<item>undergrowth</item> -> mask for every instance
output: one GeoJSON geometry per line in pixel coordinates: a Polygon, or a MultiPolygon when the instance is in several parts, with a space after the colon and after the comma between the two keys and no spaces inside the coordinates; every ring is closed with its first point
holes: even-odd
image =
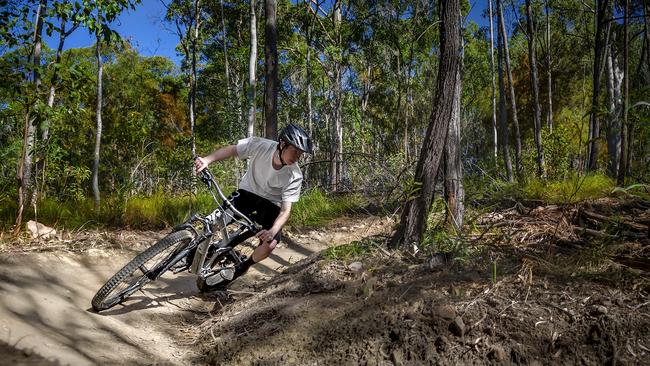
{"type": "Polygon", "coordinates": [[[359,241],[354,241],[347,244],[340,245],[331,247],[325,250],[323,254],[326,259],[333,260],[341,260],[346,261],[357,258],[360,258],[372,253],[374,248],[372,238],[365,238],[359,241]]]}
{"type": "Polygon", "coordinates": [[[318,227],[323,225],[329,221],[344,214],[345,213],[362,206],[365,200],[358,196],[351,195],[339,196],[328,196],[322,190],[315,188],[307,191],[301,196],[300,201],[292,205],[292,209],[289,224],[293,226],[302,227],[318,227]]]}
{"type": "Polygon", "coordinates": [[[541,204],[568,204],[575,203],[590,199],[596,199],[610,195],[616,187],[615,180],[601,174],[580,175],[574,174],[565,180],[552,181],[530,178],[522,182],[511,183],[483,178],[471,178],[467,180],[466,187],[467,196],[470,201],[483,205],[498,204],[515,201],[537,201],[541,204]]]}
{"type": "MultiPolygon", "coordinates": [[[[93,200],[88,198],[77,201],[60,201],[46,198],[39,201],[36,213],[32,206],[26,207],[22,221],[35,220],[49,226],[64,227],[69,229],[105,227],[143,229],[161,229],[179,224],[189,217],[191,213],[207,214],[216,207],[212,196],[204,191],[195,196],[188,194],[176,196],[161,192],[146,196],[136,196],[125,198],[117,196],[109,196],[102,199],[99,211],[95,210],[93,200]]],[[[317,189],[306,191],[297,204],[293,204],[290,225],[302,227],[314,227],[322,225],[332,219],[361,206],[363,202],[361,198],[348,196],[332,197],[317,189]]],[[[14,225],[17,210],[15,200],[3,199],[0,208],[0,230],[8,230],[14,225]]]]}

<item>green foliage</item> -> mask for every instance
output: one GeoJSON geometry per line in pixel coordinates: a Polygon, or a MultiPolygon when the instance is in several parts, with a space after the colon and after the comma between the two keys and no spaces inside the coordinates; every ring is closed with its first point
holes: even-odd
{"type": "Polygon", "coordinates": [[[580,175],[570,174],[566,179],[554,181],[531,178],[522,183],[508,183],[501,181],[474,178],[466,181],[465,187],[468,198],[475,202],[479,202],[483,205],[500,205],[505,202],[522,201],[537,201],[541,204],[568,204],[608,196],[615,187],[615,182],[610,178],[601,174],[580,175]]]}
{"type": "MultiPolygon", "coordinates": [[[[562,180],[568,177],[570,172],[569,162],[571,157],[575,157],[579,152],[575,144],[571,144],[571,135],[572,131],[562,123],[555,126],[552,132],[547,128],[542,128],[542,146],[544,153],[546,178],[552,181],[562,180]]],[[[524,170],[527,174],[522,178],[529,179],[537,172],[537,154],[533,136],[523,141],[523,145],[529,147],[522,151],[522,162],[524,170]]]]}
{"type": "Polygon", "coordinates": [[[315,188],[303,193],[299,202],[295,203],[292,207],[291,217],[289,223],[292,225],[302,227],[318,227],[354,208],[360,207],[364,202],[360,197],[351,195],[334,197],[327,196],[322,190],[315,188]]]}
{"type": "Polygon", "coordinates": [[[615,186],[615,182],[609,177],[599,174],[582,176],[578,175],[570,175],[569,178],[561,181],[552,182],[536,180],[532,180],[522,187],[522,193],[525,198],[539,200],[551,204],[563,204],[580,202],[589,199],[593,199],[607,196],[615,186]]]}
{"type": "Polygon", "coordinates": [[[650,201],[650,184],[638,184],[633,184],[629,186],[625,187],[617,187],[612,190],[612,193],[622,193],[633,196],[639,197],[645,200],[650,201]]]}
{"type": "MultiPolygon", "coordinates": [[[[25,213],[25,221],[34,219],[46,225],[69,229],[105,227],[126,227],[136,229],[160,229],[176,225],[184,221],[194,212],[204,214],[211,212],[215,206],[212,196],[206,193],[202,193],[195,197],[189,195],[183,196],[171,196],[163,192],[157,192],[149,196],[137,196],[126,200],[120,196],[109,196],[104,198],[101,203],[99,213],[95,211],[93,199],[89,198],[78,200],[61,201],[47,198],[40,201],[36,215],[30,206],[25,213]]],[[[8,229],[15,220],[16,202],[5,200],[0,209],[0,220],[2,229],[8,229]]]]}
{"type": "Polygon", "coordinates": [[[366,238],[360,241],[354,241],[350,243],[336,246],[333,246],[329,248],[323,253],[324,257],[330,260],[340,260],[345,261],[366,256],[373,252],[373,243],[371,238],[366,238]]]}
{"type": "MultiPolygon", "coordinates": [[[[89,194],[95,127],[96,70],[94,47],[66,50],[59,65],[54,62],[54,51],[44,45],[42,65],[34,66],[31,60],[35,13],[39,2],[10,2],[0,13],[0,44],[7,51],[0,56],[0,175],[0,200],[3,224],[11,225],[16,196],[15,174],[22,148],[25,116],[34,120],[38,137],[33,156],[38,165],[36,184],[44,200],[39,214],[56,222],[82,224],[88,220],[113,225],[149,226],[170,225],[187,213],[190,199],[164,197],[188,197],[193,184],[191,173],[193,139],[200,156],[244,137],[248,102],[246,92],[249,49],[248,2],[225,2],[223,22],[219,2],[201,3],[198,47],[198,88],[194,137],[190,127],[188,107],[188,53],[179,68],[163,57],[143,57],[125,41],[118,41],[109,26],[123,12],[141,2],[132,0],[70,1],[49,2],[44,31],[55,37],[61,19],[112,42],[100,42],[105,64],[102,150],[100,155],[99,190],[108,192],[99,215],[84,209],[89,194]],[[39,92],[28,79],[39,68],[43,83],[39,92]],[[47,107],[47,92],[52,85],[56,91],[54,108],[47,107]],[[226,76],[223,46],[228,46],[229,80],[226,76]],[[44,143],[39,137],[48,125],[51,139],[44,143]],[[78,223],[76,209],[66,213],[66,207],[79,207],[78,223]]],[[[308,116],[318,148],[310,161],[306,182],[308,187],[327,186],[333,121],[338,116],[343,122],[343,189],[370,195],[383,194],[387,200],[411,199],[420,187],[411,178],[431,112],[438,63],[439,27],[436,2],[355,2],[343,7],[342,21],[336,25],[327,5],[314,15],[303,2],[278,1],[279,97],[279,126],[292,122],[308,125],[308,116]],[[341,71],[340,109],[338,103],[337,71],[341,71]],[[307,114],[308,84],[311,95],[312,115],[307,114]]],[[[569,202],[611,192],[612,182],[600,176],[577,177],[570,174],[584,161],[591,96],[591,76],[594,27],[591,9],[578,1],[559,5],[550,3],[554,130],[542,130],[548,181],[532,179],[535,168],[529,62],[526,38],[522,32],[511,32],[510,47],[523,147],[524,175],[518,185],[500,183],[502,158],[492,156],[492,100],[489,29],[470,22],[463,30],[463,69],[461,113],[465,170],[469,175],[467,187],[469,201],[494,203],[499,199],[536,199],[548,202],[569,202]]],[[[647,102],[649,69],[641,62],[643,36],[630,41],[630,66],[636,71],[630,92],[630,122],[634,129],[632,172],[637,181],[649,180],[650,128],[647,102]]],[[[315,189],[307,192],[294,208],[291,224],[317,226],[362,202],[357,196],[335,197],[315,189]]],[[[166,20],[179,23],[183,45],[191,48],[194,6],[190,0],[170,1],[166,20]]],[[[234,187],[245,168],[242,162],[216,163],[213,169],[223,186],[234,187]]],[[[263,130],[263,83],[259,82],[254,105],[258,107],[255,134],[263,130]]],[[[620,24],[615,23],[611,38],[614,50],[622,50],[620,24]]],[[[631,34],[642,34],[643,17],[631,18],[631,34]]],[[[549,46],[539,43],[540,76],[546,72],[544,57],[549,46]]],[[[258,32],[258,65],[262,64],[265,39],[262,31],[258,32]]],[[[524,14],[505,7],[507,19],[517,22],[524,14]]],[[[540,100],[545,102],[549,92],[541,81],[540,100]]],[[[447,241],[443,234],[429,233],[441,244],[447,241]]],[[[468,14],[470,2],[462,1],[464,15],[468,14]]],[[[643,194],[637,189],[627,193],[643,194]]]]}

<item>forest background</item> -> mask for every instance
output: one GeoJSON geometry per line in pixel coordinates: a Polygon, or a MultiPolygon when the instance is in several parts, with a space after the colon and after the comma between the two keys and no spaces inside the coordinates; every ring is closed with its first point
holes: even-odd
{"type": "MultiPolygon", "coordinates": [[[[61,227],[101,226],[147,228],[170,226],[183,220],[192,210],[207,210],[212,199],[199,190],[191,168],[193,157],[251,135],[276,138],[278,129],[291,122],[306,127],[315,139],[316,152],[301,163],[305,174],[304,195],[291,220],[296,224],[308,226],[357,206],[399,207],[423,193],[423,182],[416,166],[430,151],[422,145],[437,132],[431,131],[440,67],[439,15],[435,1],[223,1],[177,0],[164,2],[166,26],[177,36],[180,65],[163,56],[144,57],[111,27],[120,15],[143,4],[132,0],[72,1],[0,1],[0,160],[0,223],[3,229],[18,232],[26,218],[61,227]],[[92,47],[64,49],[64,40],[74,32],[89,32],[97,41],[92,47]],[[51,48],[42,41],[45,34],[59,42],[51,48]]],[[[650,4],[647,0],[543,1],[512,1],[483,3],[485,27],[466,19],[473,4],[460,2],[461,43],[458,93],[447,89],[438,93],[459,96],[451,119],[436,144],[446,146],[437,175],[437,190],[446,200],[427,199],[439,211],[449,211],[451,227],[462,228],[463,206],[483,209],[506,197],[564,203],[609,193],[617,187],[647,197],[650,124],[650,37],[648,27],[650,4]]],[[[246,166],[241,162],[218,163],[213,170],[227,189],[235,187],[246,166]]]]}

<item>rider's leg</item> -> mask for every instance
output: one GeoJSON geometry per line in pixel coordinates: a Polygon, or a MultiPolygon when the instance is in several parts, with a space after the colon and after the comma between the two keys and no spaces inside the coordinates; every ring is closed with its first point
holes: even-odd
{"type": "Polygon", "coordinates": [[[248,257],[247,260],[236,266],[234,278],[238,277],[245,273],[251,266],[263,260],[268,257],[273,250],[277,245],[280,239],[280,234],[270,242],[263,243],[256,248],[251,256],[248,257]]]}
{"type": "MultiPolygon", "coordinates": [[[[255,221],[259,223],[265,229],[270,229],[273,225],[280,211],[280,207],[274,204],[270,201],[254,194],[243,190],[239,190],[239,195],[234,202],[237,209],[238,209],[255,221]]],[[[281,233],[278,233],[271,242],[261,243],[255,250],[252,255],[248,257],[245,261],[236,266],[235,270],[234,279],[245,273],[252,265],[268,257],[272,251],[281,240],[281,233]]]]}

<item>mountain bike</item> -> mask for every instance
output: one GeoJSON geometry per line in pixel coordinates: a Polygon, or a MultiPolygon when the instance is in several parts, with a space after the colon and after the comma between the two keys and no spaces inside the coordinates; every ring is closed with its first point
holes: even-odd
{"type": "Polygon", "coordinates": [[[137,291],[169,271],[175,274],[187,270],[197,276],[196,281],[198,289],[202,292],[227,283],[233,279],[234,268],[246,258],[233,247],[244,239],[251,237],[261,230],[259,226],[235,208],[232,202],[237,196],[236,192],[227,199],[211,172],[206,168],[200,174],[200,178],[207,186],[217,206],[211,213],[206,216],[195,214],[182,224],[174,228],[172,232],[135,257],[114,275],[100,288],[91,301],[93,309],[97,312],[108,309],[123,302],[137,291]]]}

